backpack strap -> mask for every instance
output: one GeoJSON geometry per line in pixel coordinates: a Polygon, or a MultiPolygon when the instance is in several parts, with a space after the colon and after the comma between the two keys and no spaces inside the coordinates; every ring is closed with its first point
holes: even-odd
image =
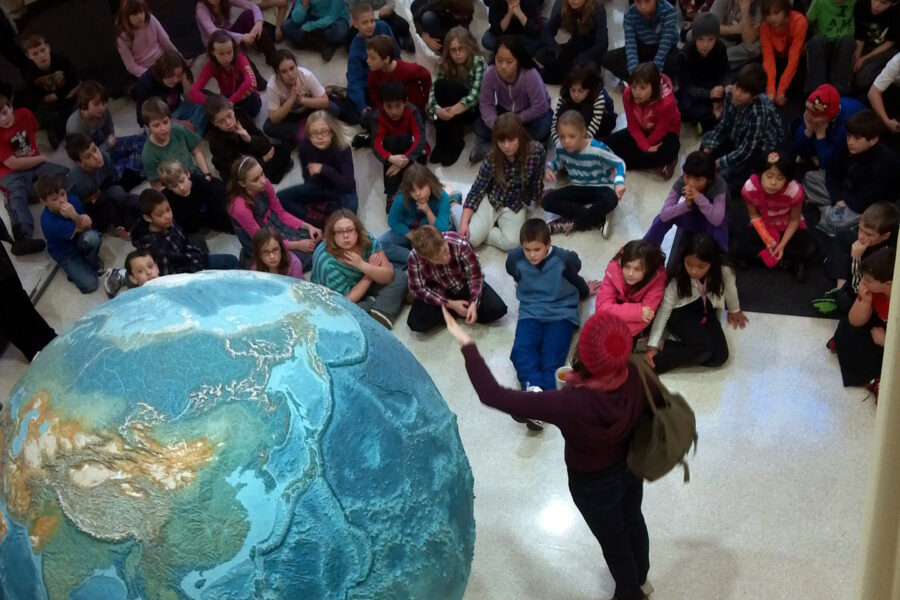
{"type": "Polygon", "coordinates": [[[642,384],[648,403],[655,414],[658,410],[655,401],[648,384],[646,371],[649,367],[642,363],[642,359],[633,357],[630,361],[637,368],[642,384]]]}

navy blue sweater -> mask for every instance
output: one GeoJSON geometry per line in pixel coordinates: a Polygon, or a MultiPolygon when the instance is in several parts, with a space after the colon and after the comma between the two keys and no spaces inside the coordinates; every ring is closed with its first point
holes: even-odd
{"type": "Polygon", "coordinates": [[[523,248],[519,247],[509,251],[506,266],[507,271],[517,283],[516,295],[520,302],[519,319],[531,318],[544,322],[567,320],[579,325],[580,321],[578,306],[579,300],[589,295],[588,285],[579,274],[581,263],[576,252],[553,246],[545,259],[536,265],[532,265],[525,256],[523,248]]]}

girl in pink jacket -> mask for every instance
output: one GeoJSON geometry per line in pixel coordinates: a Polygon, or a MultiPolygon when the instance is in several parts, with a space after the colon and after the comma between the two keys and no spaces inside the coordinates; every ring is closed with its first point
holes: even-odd
{"type": "Polygon", "coordinates": [[[673,175],[680,148],[681,119],[671,81],[667,75],[661,74],[653,62],[645,62],[638,65],[631,75],[631,84],[623,92],[623,105],[627,120],[627,128],[613,133],[606,138],[605,142],[615,154],[623,159],[628,169],[644,169],[655,168],[658,175],[667,180],[673,175]]]}
{"type": "Polygon", "coordinates": [[[633,240],[624,245],[607,266],[606,273],[596,298],[595,311],[613,314],[626,323],[632,336],[638,336],[652,321],[664,293],[666,281],[666,273],[664,267],[665,255],[656,244],[643,240],[633,240]]]}
{"type": "Polygon", "coordinates": [[[257,90],[258,83],[250,62],[246,55],[240,51],[238,44],[223,30],[218,30],[210,36],[207,46],[208,60],[199,74],[190,91],[189,98],[194,104],[204,105],[207,95],[203,89],[212,77],[217,81],[221,95],[227,97],[230,102],[241,109],[251,117],[255,117],[261,109],[261,99],[257,90]]]}

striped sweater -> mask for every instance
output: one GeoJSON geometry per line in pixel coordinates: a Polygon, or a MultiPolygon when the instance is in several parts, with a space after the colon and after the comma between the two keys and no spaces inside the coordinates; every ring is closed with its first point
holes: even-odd
{"type": "Polygon", "coordinates": [[[659,46],[653,61],[661,72],[662,71],[666,57],[678,41],[677,16],[676,10],[673,5],[664,0],[657,0],[657,6],[654,15],[649,19],[642,16],[634,4],[629,7],[624,14],[623,21],[627,67],[630,74],[638,64],[638,45],[644,45],[659,46]]]}
{"type": "Polygon", "coordinates": [[[563,167],[567,170],[571,184],[577,186],[613,186],[625,183],[625,164],[621,158],[614,154],[610,148],[603,143],[592,139],[584,149],[576,152],[569,152],[558,143],[556,144],[557,157],[547,165],[553,172],[563,167]]]}

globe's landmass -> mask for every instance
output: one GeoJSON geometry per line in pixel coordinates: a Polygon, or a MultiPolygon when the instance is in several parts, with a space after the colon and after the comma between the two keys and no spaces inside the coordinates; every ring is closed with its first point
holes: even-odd
{"type": "Polygon", "coordinates": [[[286,278],[247,272],[219,273],[167,277],[124,294],[88,313],[40,354],[18,384],[0,418],[0,598],[11,600],[91,600],[404,599],[452,600],[463,597],[474,548],[473,481],[452,414],[423,367],[390,333],[345,299],[322,287],[286,278]]]}

